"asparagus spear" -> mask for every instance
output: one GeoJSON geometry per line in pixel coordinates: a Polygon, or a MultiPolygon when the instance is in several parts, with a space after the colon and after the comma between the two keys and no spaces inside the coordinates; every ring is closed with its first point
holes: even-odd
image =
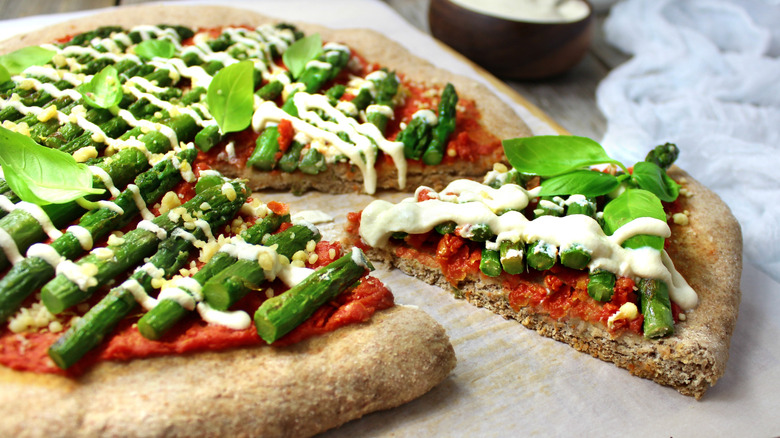
{"type": "Polygon", "coordinates": [[[482,273],[491,277],[496,277],[500,275],[502,271],[502,267],[500,259],[500,251],[483,248],[481,252],[481,258],[479,268],[482,273]]]}
{"type": "Polygon", "coordinates": [[[454,233],[457,227],[457,223],[453,221],[448,221],[441,223],[434,226],[434,230],[443,235],[448,234],[454,233]]]}
{"type": "Polygon", "coordinates": [[[589,296],[598,301],[605,302],[611,300],[613,294],[616,281],[616,275],[608,271],[596,269],[589,273],[589,280],[587,288],[589,296]]]}
{"type": "Polygon", "coordinates": [[[514,242],[507,240],[501,242],[499,245],[500,261],[503,268],[508,274],[518,274],[523,272],[525,268],[524,259],[524,243],[521,241],[514,242]]]}
{"type": "Polygon", "coordinates": [[[556,261],[558,249],[553,245],[541,240],[529,244],[526,259],[528,266],[537,270],[546,270],[552,268],[556,261]]]}
{"type": "Polygon", "coordinates": [[[202,151],[207,152],[221,141],[222,137],[219,131],[219,125],[208,125],[196,134],[194,140],[195,145],[202,151]]]}
{"type": "Polygon", "coordinates": [[[258,169],[268,171],[272,170],[276,162],[276,156],[279,151],[279,132],[276,126],[267,126],[257,139],[255,148],[251,155],[247,160],[247,164],[251,165],[258,169]]]}
{"type": "Polygon", "coordinates": [[[376,107],[372,106],[368,107],[367,115],[368,122],[373,124],[379,128],[380,132],[385,133],[386,127],[389,120],[392,116],[394,105],[394,98],[398,91],[399,82],[398,78],[394,72],[388,72],[384,69],[385,75],[381,80],[376,81],[376,88],[377,90],[375,102],[376,107]]]}
{"type": "Polygon", "coordinates": [[[89,42],[95,38],[105,38],[111,35],[113,33],[120,32],[124,29],[118,26],[103,26],[90,31],[78,34],[62,45],[64,47],[77,45],[78,46],[86,46],[89,42]]]}
{"type": "MultiPolygon", "coordinates": [[[[0,281],[0,323],[12,315],[27,297],[55,275],[55,267],[42,257],[30,255],[19,263],[13,266],[0,281]]],[[[84,229],[83,233],[88,233],[93,241],[100,239],[112,231],[125,226],[139,213],[135,188],[126,188],[113,202],[124,212],[120,214],[117,210],[108,207],[88,211],[77,224],[84,229]]],[[[134,182],[143,201],[146,205],[155,202],[181,181],[181,172],[170,158],[158,163],[151,169],[139,175],[134,182]]],[[[75,231],[68,231],[49,245],[56,254],[64,258],[73,260],[83,254],[85,249],[75,231]]],[[[179,161],[192,163],[197,153],[194,149],[188,149],[176,155],[179,161]]]]}
{"type": "Polygon", "coordinates": [[[488,224],[480,223],[482,224],[475,224],[471,226],[465,231],[463,236],[473,241],[478,242],[485,242],[493,236],[493,232],[488,224]]]}
{"type": "MultiPolygon", "coordinates": [[[[140,287],[146,295],[152,291],[152,281],[154,277],[146,265],[136,269],[129,279],[113,289],[99,302],[86,313],[83,317],[52,345],[48,352],[50,356],[60,368],[67,369],[101,342],[103,338],[111,332],[118,322],[138,306],[135,295],[140,287]]],[[[190,236],[175,234],[160,244],[158,250],[150,259],[148,265],[163,270],[162,278],[170,278],[188,261],[190,252],[194,247],[194,240],[206,238],[203,228],[195,228],[190,236]]],[[[224,225],[233,215],[210,216],[209,227],[215,228],[224,225]]],[[[237,211],[239,205],[233,204],[237,211]]]]}
{"type": "MultiPolygon", "coordinates": [[[[176,221],[171,220],[170,215],[161,215],[150,221],[142,221],[138,228],[127,233],[122,244],[107,247],[115,254],[111,259],[103,260],[93,253],[81,259],[71,271],[71,276],[81,284],[72,281],[64,273],[59,274],[42,288],[41,294],[44,305],[53,313],[59,313],[71,306],[88,298],[101,285],[135,265],[145,257],[150,256],[160,241],[178,227],[180,218],[176,221]]],[[[209,210],[202,212],[202,219],[208,221],[220,216],[232,217],[236,210],[244,201],[247,195],[245,185],[235,182],[228,185],[233,190],[224,191],[222,187],[211,187],[182,205],[191,216],[202,207],[204,202],[210,206],[209,210]]]]}
{"type": "Polygon", "coordinates": [[[438,108],[438,122],[436,126],[433,130],[431,142],[427,147],[422,158],[423,162],[428,165],[434,165],[438,164],[443,160],[448,138],[455,129],[456,121],[456,109],[458,98],[453,85],[449,83],[444,88],[438,108]]]}
{"type": "Polygon", "coordinates": [[[399,134],[395,140],[404,143],[404,153],[406,158],[417,160],[421,157],[431,139],[431,134],[433,126],[427,118],[419,116],[413,118],[399,134]]]}
{"type": "Polygon", "coordinates": [[[649,152],[645,159],[645,161],[653,162],[661,168],[664,169],[668,169],[679,156],[679,149],[674,143],[665,143],[665,144],[657,146],[649,152]]]}
{"type": "Polygon", "coordinates": [[[302,158],[301,153],[305,145],[297,141],[293,140],[289,148],[278,161],[278,166],[280,170],[290,173],[297,169],[302,158]]]}
{"type": "MultiPolygon", "coordinates": [[[[574,269],[583,269],[590,263],[592,255],[592,251],[579,243],[574,243],[566,247],[562,247],[560,251],[560,260],[562,265],[574,269]]],[[[573,195],[567,202],[566,215],[585,214],[595,218],[595,212],[596,208],[595,203],[588,200],[583,196],[577,195],[573,195]]]]}
{"type": "Polygon", "coordinates": [[[324,51],[314,62],[310,62],[306,67],[298,80],[306,86],[306,92],[313,93],[319,90],[326,82],[335,78],[338,74],[346,65],[350,57],[350,52],[346,50],[333,49],[324,51]]]}
{"type": "MultiPolygon", "coordinates": [[[[157,340],[193,309],[185,309],[178,301],[171,299],[160,299],[155,307],[142,316],[138,323],[139,331],[145,338],[157,340]]],[[[290,220],[289,215],[277,215],[271,212],[261,221],[257,223],[244,232],[241,236],[245,242],[253,244],[260,244],[264,237],[278,229],[281,224],[290,220]]],[[[216,254],[199,270],[191,277],[201,286],[218,273],[235,263],[238,259],[229,253],[221,251],[216,254]]],[[[192,291],[182,288],[186,292],[195,295],[192,291]]]]}
{"type": "MultiPolygon", "coordinates": [[[[257,290],[267,279],[267,271],[256,259],[238,259],[234,264],[215,275],[204,284],[203,292],[205,300],[211,307],[220,310],[227,310],[240,299],[244,297],[250,290],[257,290]]],[[[291,227],[283,232],[268,237],[263,246],[270,247],[277,245],[276,253],[290,259],[296,252],[304,249],[309,241],[313,240],[318,241],[321,237],[317,229],[312,226],[298,224],[291,227]]],[[[265,268],[271,268],[274,262],[269,260],[269,265],[265,268]]]]}
{"type": "Polygon", "coordinates": [[[298,167],[304,174],[317,174],[327,169],[327,164],[324,155],[315,148],[309,146],[309,149],[304,152],[298,165],[298,167]]]}
{"type": "Polygon", "coordinates": [[[321,306],[355,284],[366,272],[374,268],[360,249],[355,248],[349,253],[328,265],[320,268],[300,283],[284,293],[265,301],[256,312],[254,316],[255,325],[259,336],[268,343],[276,341],[306,320],[321,306]]]}
{"type": "Polygon", "coordinates": [[[667,336],[674,333],[674,322],[671,308],[671,304],[667,286],[665,282],[659,280],[649,279],[641,279],[639,282],[639,289],[640,307],[644,317],[643,324],[643,330],[645,338],[657,338],[667,336]]]}

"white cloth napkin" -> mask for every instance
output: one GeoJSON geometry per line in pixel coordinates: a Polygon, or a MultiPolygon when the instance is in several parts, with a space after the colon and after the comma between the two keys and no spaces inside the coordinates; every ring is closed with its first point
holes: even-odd
{"type": "Polygon", "coordinates": [[[607,131],[602,143],[611,155],[629,165],[643,159],[650,147],[667,142],[676,143],[682,151],[677,163],[723,198],[741,223],[746,259],[780,282],[780,117],[780,0],[626,0],[614,5],[605,24],[606,40],[634,58],[615,69],[603,80],[597,91],[598,105],[607,118],[607,131]]]}

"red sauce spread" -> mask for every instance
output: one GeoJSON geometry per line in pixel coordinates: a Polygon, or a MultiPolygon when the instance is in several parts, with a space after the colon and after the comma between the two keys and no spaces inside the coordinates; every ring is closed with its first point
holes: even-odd
{"type": "MultiPolygon", "coordinates": [[[[14,334],[5,325],[0,331],[0,364],[17,370],[77,376],[96,363],[104,360],[123,361],[154,356],[190,353],[266,344],[259,337],[253,325],[244,330],[233,330],[222,326],[206,323],[194,312],[158,341],[149,340],[141,336],[135,325],[140,313],[126,318],[115,329],[111,338],[87,354],[82,360],[66,371],[60,369],[48,358],[47,349],[63,334],[47,332],[14,334]]],[[[287,346],[314,336],[324,334],[349,324],[366,321],[377,311],[394,306],[393,294],[380,281],[366,275],[357,287],[348,290],[320,308],[304,323],[273,344],[276,348],[287,346]]],[[[315,268],[326,265],[342,255],[341,243],[321,241],[316,246],[317,261],[308,267],[315,268]]],[[[247,296],[232,308],[247,311],[251,316],[267,297],[263,291],[247,296]]],[[[279,280],[267,286],[282,294],[287,288],[279,280]]]]}
{"type": "MultiPolygon", "coordinates": [[[[530,307],[555,319],[578,319],[607,326],[608,319],[626,302],[638,303],[634,281],[625,277],[618,278],[612,298],[609,302],[601,303],[591,298],[587,293],[588,273],[584,270],[575,270],[557,264],[547,271],[532,271],[512,276],[504,271],[498,278],[507,294],[508,303],[516,312],[525,307],[530,307]]],[[[397,257],[415,260],[426,266],[440,269],[452,286],[456,288],[464,280],[484,275],[479,269],[483,244],[464,239],[453,233],[442,235],[432,231],[427,233],[406,236],[403,240],[404,244],[395,245],[394,250],[397,257]]],[[[616,335],[626,330],[641,335],[643,318],[640,313],[634,320],[617,319],[608,330],[616,335]]],[[[361,213],[349,213],[347,217],[347,232],[356,237],[360,226],[361,213]]],[[[418,194],[419,202],[432,198],[422,189],[418,194]]],[[[673,303],[673,315],[679,315],[679,307],[673,303]]]]}
{"type": "MultiPolygon", "coordinates": [[[[481,123],[482,116],[474,101],[460,97],[457,110],[455,131],[450,135],[446,154],[441,164],[452,163],[458,161],[474,162],[485,156],[494,157],[502,148],[500,139],[488,131],[481,123]]],[[[400,132],[402,124],[408,123],[415,112],[421,109],[429,109],[436,112],[441,92],[440,88],[431,88],[419,85],[400,76],[401,82],[399,88],[404,97],[403,101],[394,108],[395,115],[388,123],[385,134],[386,139],[394,140],[400,132]]],[[[258,135],[249,128],[239,133],[232,133],[221,144],[205,153],[199,154],[198,161],[212,165],[217,161],[227,161],[243,168],[255,147],[255,141],[258,135]],[[226,154],[225,145],[232,141],[235,153],[232,158],[226,154]]],[[[362,76],[380,69],[378,65],[368,63],[360,54],[353,51],[350,65],[359,66],[357,71],[342,70],[336,78],[321,89],[326,90],[336,84],[346,84],[350,78],[350,73],[362,76]]],[[[284,152],[288,148],[294,134],[291,123],[284,119],[278,124],[280,152],[284,152]]],[[[393,162],[390,156],[380,151],[376,163],[393,162]]],[[[354,96],[346,93],[342,99],[351,100],[354,96]]],[[[281,100],[276,103],[281,106],[281,100]]]]}

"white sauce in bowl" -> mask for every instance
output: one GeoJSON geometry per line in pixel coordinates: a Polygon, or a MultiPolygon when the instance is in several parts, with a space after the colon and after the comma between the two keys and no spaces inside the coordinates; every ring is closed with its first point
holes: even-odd
{"type": "Polygon", "coordinates": [[[578,21],[587,17],[590,12],[590,7],[583,0],[449,0],[453,3],[466,9],[488,15],[513,21],[557,23],[578,21]]]}

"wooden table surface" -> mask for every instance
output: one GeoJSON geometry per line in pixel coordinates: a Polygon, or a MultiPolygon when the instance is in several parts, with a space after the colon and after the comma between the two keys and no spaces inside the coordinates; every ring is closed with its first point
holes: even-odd
{"type": "MultiPolygon", "coordinates": [[[[604,16],[600,14],[597,18],[597,24],[591,50],[579,64],[564,75],[550,79],[531,81],[507,81],[506,84],[550,116],[569,132],[599,140],[605,132],[605,119],[597,107],[595,99],[595,90],[601,79],[613,68],[624,61],[626,57],[605,43],[600,29],[604,16]]],[[[8,19],[40,14],[68,12],[148,2],[146,0],[0,0],[0,19],[8,19]]],[[[428,0],[384,0],[409,22],[420,30],[429,33],[427,20],[428,0]]]]}

